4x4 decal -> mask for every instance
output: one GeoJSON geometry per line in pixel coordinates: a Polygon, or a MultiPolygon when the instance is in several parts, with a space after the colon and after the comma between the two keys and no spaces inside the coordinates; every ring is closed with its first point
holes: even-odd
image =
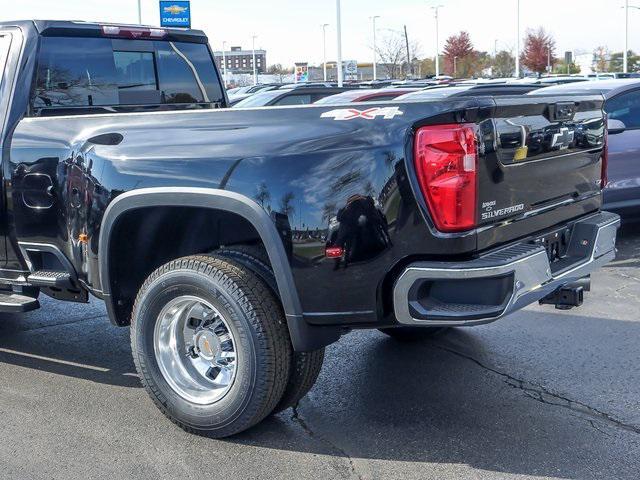
{"type": "Polygon", "coordinates": [[[384,119],[392,119],[403,114],[399,107],[377,107],[361,110],[353,108],[337,109],[326,112],[321,115],[321,118],[331,118],[338,121],[344,121],[356,119],[374,120],[375,118],[380,116],[384,119]]]}

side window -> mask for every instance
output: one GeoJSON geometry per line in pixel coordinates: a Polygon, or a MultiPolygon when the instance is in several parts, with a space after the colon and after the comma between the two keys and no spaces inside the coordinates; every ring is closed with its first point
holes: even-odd
{"type": "Polygon", "coordinates": [[[622,94],[608,100],[605,105],[605,109],[610,118],[622,121],[626,126],[628,128],[640,128],[640,89],[622,94]]]}
{"type": "Polygon", "coordinates": [[[114,51],[113,54],[116,71],[116,77],[119,94],[119,103],[124,105],[128,104],[132,105],[143,104],[156,104],[161,103],[161,97],[158,85],[154,55],[154,52],[122,51],[114,51]]]}
{"type": "Polygon", "coordinates": [[[83,38],[81,42],[77,39],[60,37],[42,37],[39,55],[36,84],[32,103],[34,108],[119,105],[119,99],[112,46],[110,39],[83,38]]]}
{"type": "Polygon", "coordinates": [[[66,114],[76,111],[70,109],[80,107],[120,106],[215,103],[223,101],[224,95],[207,45],[183,42],[88,38],[42,37],[40,47],[35,88],[32,97],[32,107],[36,114],[65,109],[66,114]]]}
{"type": "Polygon", "coordinates": [[[193,44],[182,42],[156,42],[157,46],[159,84],[163,95],[164,103],[184,103],[219,102],[223,97],[211,56],[206,45],[202,44],[193,44]]]}
{"type": "Polygon", "coordinates": [[[0,35],[0,87],[3,81],[5,68],[11,43],[11,35],[0,35]]]}
{"type": "Polygon", "coordinates": [[[295,105],[305,105],[310,104],[312,100],[311,95],[307,94],[301,94],[297,95],[290,95],[283,98],[277,101],[274,105],[278,106],[295,105]]]}

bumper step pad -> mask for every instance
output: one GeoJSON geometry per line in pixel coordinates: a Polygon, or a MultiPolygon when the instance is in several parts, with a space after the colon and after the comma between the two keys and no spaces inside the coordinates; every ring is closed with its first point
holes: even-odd
{"type": "Polygon", "coordinates": [[[20,313],[27,312],[38,309],[40,305],[37,299],[33,297],[12,292],[2,292],[0,295],[0,312],[5,313],[20,313]]]}

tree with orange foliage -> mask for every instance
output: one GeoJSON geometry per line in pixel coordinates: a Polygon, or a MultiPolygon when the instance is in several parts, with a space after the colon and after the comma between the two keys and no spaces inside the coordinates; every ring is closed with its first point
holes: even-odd
{"type": "Polygon", "coordinates": [[[460,78],[467,77],[471,77],[479,74],[478,52],[474,48],[473,44],[468,33],[462,30],[459,34],[450,36],[446,41],[443,52],[444,60],[444,71],[446,74],[456,76],[460,78]]]}
{"type": "Polygon", "coordinates": [[[539,74],[546,72],[549,64],[553,67],[556,62],[555,55],[555,41],[552,36],[545,31],[541,26],[538,30],[528,30],[524,42],[524,47],[521,56],[521,63],[530,70],[539,74]]]}

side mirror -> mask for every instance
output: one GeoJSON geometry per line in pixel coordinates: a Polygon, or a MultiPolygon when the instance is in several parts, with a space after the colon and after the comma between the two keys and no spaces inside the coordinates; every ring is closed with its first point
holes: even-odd
{"type": "Polygon", "coordinates": [[[608,124],[607,126],[609,135],[613,135],[623,133],[626,129],[626,125],[622,121],[615,119],[610,119],[608,120],[608,124]]]}

